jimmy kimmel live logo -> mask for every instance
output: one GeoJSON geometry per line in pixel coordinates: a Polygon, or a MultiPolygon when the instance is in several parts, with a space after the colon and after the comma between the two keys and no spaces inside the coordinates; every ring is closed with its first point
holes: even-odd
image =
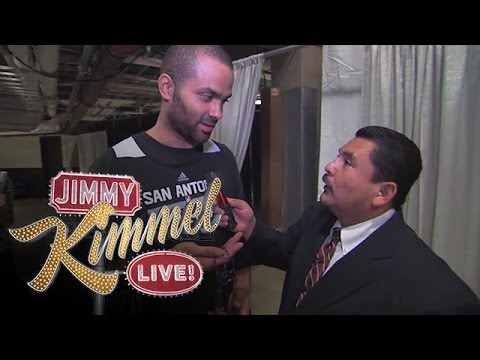
{"type": "Polygon", "coordinates": [[[140,207],[140,184],[130,176],[118,176],[68,173],[61,172],[51,181],[50,206],[55,208],[58,213],[73,214],[86,214],[97,202],[106,202],[112,205],[115,209],[117,215],[133,215],[140,207]]]}
{"type": "MultiPolygon", "coordinates": [[[[130,217],[140,208],[140,185],[132,176],[122,176],[61,172],[51,180],[50,204],[60,214],[85,214],[73,231],[69,231],[64,221],[58,217],[51,216],[21,228],[9,229],[10,234],[18,241],[26,243],[40,239],[53,229],[55,234],[49,254],[42,268],[33,280],[27,284],[36,291],[42,292],[48,289],[62,265],[90,290],[103,295],[111,293],[117,285],[120,274],[118,270],[109,272],[99,272],[93,268],[104,255],[106,260],[112,261],[115,255],[125,260],[129,247],[135,254],[154,244],[154,240],[164,245],[166,237],[177,239],[182,235],[194,235],[201,231],[212,233],[218,226],[222,215],[216,214],[212,217],[212,209],[221,187],[221,180],[217,177],[210,183],[202,201],[195,199],[190,200],[182,211],[177,205],[171,209],[165,206],[150,214],[145,224],[143,219],[130,217]],[[68,251],[92,233],[93,237],[88,255],[88,264],[83,264],[68,251]],[[113,221],[106,232],[111,216],[124,216],[120,225],[113,221]]],[[[186,293],[196,288],[203,278],[203,269],[196,259],[186,254],[173,251],[156,251],[136,256],[127,267],[127,279],[135,289],[151,295],[170,296],[186,293]]]]}

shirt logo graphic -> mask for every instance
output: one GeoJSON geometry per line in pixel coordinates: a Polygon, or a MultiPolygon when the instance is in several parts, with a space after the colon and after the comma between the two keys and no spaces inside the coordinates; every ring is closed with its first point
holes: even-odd
{"type": "Polygon", "coordinates": [[[178,182],[182,182],[190,180],[189,179],[185,173],[183,172],[181,172],[177,179],[178,182]]]}

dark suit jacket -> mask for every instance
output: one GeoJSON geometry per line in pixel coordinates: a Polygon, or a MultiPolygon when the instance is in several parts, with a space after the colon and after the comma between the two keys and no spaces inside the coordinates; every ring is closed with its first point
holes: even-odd
{"type": "Polygon", "coordinates": [[[336,219],[319,201],[305,210],[300,220],[293,225],[282,234],[258,222],[245,248],[252,255],[253,263],[249,265],[261,264],[285,270],[286,274],[279,313],[284,314],[474,314],[480,314],[480,304],[478,298],[466,284],[450,269],[448,265],[427,246],[404,221],[401,210],[396,212],[393,217],[334,265],[314,287],[297,307],[295,305],[314,256],[324,241],[336,219]]]}

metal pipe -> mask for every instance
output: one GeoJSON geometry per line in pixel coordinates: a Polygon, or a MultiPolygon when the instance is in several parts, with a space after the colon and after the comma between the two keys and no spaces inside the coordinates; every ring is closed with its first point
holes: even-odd
{"type": "MultiPolygon", "coordinates": [[[[94,45],[85,45],[83,50],[79,64],[79,69],[77,77],[81,79],[87,71],[93,55],[95,49],[94,45]]],[[[68,106],[66,112],[67,116],[69,116],[77,100],[80,87],[80,81],[75,81],[73,87],[72,92],[69,99],[68,106]]]]}
{"type": "MultiPolygon", "coordinates": [[[[97,293],[93,293],[93,315],[104,315],[105,311],[105,296],[97,293]]],[[[105,271],[105,259],[104,255],[102,255],[99,260],[97,264],[95,266],[95,270],[100,273],[104,273],[105,271]]]]}
{"type": "MultiPolygon", "coordinates": [[[[60,45],[37,45],[37,60],[40,70],[45,73],[52,74],[56,73],[59,63],[60,49],[60,45]]],[[[40,82],[48,116],[51,118],[55,117],[57,113],[58,97],[57,78],[40,75],[40,82]]]]}
{"type": "Polygon", "coordinates": [[[310,45],[290,45],[288,46],[270,51],[263,53],[264,58],[268,58],[274,56],[299,49],[308,46],[312,46],[310,45]]]}
{"type": "MultiPolygon", "coordinates": [[[[118,76],[119,75],[118,71],[123,62],[121,58],[116,56],[112,57],[111,52],[104,49],[100,51],[98,56],[99,60],[96,69],[92,75],[92,78],[97,79],[96,81],[88,82],[79,97],[78,103],[72,110],[71,114],[66,118],[63,131],[64,133],[69,134],[73,132],[81,120],[86,114],[90,106],[94,106],[101,92],[102,92],[107,81],[114,76],[118,76]]],[[[126,55],[131,55],[133,51],[137,50],[139,46],[135,46],[133,50],[131,46],[125,45],[112,45],[113,52],[126,55]]]]}

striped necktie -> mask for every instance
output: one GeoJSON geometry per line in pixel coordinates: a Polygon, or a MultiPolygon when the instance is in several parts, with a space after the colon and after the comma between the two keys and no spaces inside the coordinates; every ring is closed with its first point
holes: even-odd
{"type": "Polygon", "coordinates": [[[314,258],[312,266],[305,280],[305,282],[299,297],[297,301],[297,305],[301,302],[307,293],[320,279],[324,273],[327,268],[330,261],[335,251],[336,246],[340,240],[340,234],[341,228],[335,227],[332,232],[331,240],[327,243],[324,243],[314,258]]]}

